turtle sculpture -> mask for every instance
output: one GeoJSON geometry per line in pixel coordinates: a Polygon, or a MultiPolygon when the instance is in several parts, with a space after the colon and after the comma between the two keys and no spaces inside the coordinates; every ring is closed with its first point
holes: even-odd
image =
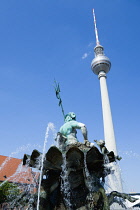
{"type": "MultiPolygon", "coordinates": [[[[67,209],[75,210],[79,209],[110,210],[110,205],[114,202],[120,202],[119,197],[122,199],[127,199],[132,202],[136,200],[128,195],[114,191],[109,194],[107,194],[104,188],[105,177],[111,173],[111,169],[105,165],[105,160],[107,159],[109,163],[121,159],[119,156],[115,156],[113,152],[109,152],[105,146],[105,142],[102,140],[99,141],[95,140],[101,151],[92,143],[89,142],[87,136],[87,130],[85,125],[76,121],[76,115],[72,112],[71,112],[65,116],[65,122],[62,126],[57,134],[56,140],[58,144],[58,147],[52,146],[45,155],[43,163],[43,173],[42,177],[39,207],[40,210],[67,209]],[[76,129],[81,129],[84,139],[84,143],[80,143],[77,139],[76,134],[76,129]]],[[[33,150],[31,156],[25,154],[23,160],[23,165],[27,164],[31,167],[36,168],[40,170],[41,165],[40,164],[42,158],[42,154],[38,150],[33,150]]],[[[123,203],[121,205],[125,206],[123,203]]]]}

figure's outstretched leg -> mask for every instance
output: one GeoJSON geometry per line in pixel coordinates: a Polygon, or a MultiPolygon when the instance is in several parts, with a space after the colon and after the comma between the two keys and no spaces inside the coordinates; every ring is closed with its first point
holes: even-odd
{"type": "Polygon", "coordinates": [[[137,199],[138,198],[134,198],[129,195],[124,193],[120,193],[116,191],[111,192],[108,196],[109,204],[110,206],[114,201],[114,197],[119,197],[125,199],[126,199],[131,202],[135,202],[137,199]]]}

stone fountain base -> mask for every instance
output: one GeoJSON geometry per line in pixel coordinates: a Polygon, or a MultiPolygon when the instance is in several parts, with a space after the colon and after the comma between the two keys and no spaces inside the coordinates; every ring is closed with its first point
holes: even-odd
{"type": "MultiPolygon", "coordinates": [[[[43,173],[41,185],[40,200],[39,210],[51,210],[55,209],[60,210],[66,209],[77,210],[91,209],[98,210],[109,210],[112,203],[116,202],[120,204],[124,207],[123,202],[124,199],[128,199],[129,201],[134,202],[135,200],[128,195],[113,191],[109,194],[107,194],[104,188],[105,181],[105,177],[111,173],[111,169],[104,164],[104,160],[106,159],[103,154],[99,151],[97,147],[93,146],[87,145],[77,142],[76,144],[72,144],[63,148],[59,149],[56,147],[51,147],[45,155],[43,162],[43,173]]],[[[29,167],[33,167],[39,169],[41,168],[40,164],[41,162],[42,154],[38,151],[33,149],[31,156],[25,154],[23,160],[24,165],[27,163],[29,167]]],[[[107,155],[108,163],[116,161],[115,157],[113,152],[109,152],[107,155]]]]}

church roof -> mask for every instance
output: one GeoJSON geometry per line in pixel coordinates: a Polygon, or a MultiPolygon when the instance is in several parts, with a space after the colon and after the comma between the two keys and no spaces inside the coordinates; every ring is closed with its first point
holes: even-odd
{"type": "Polygon", "coordinates": [[[37,179],[39,175],[39,173],[38,172],[34,172],[33,173],[32,168],[25,166],[22,165],[22,159],[20,159],[4,156],[0,155],[0,182],[2,182],[6,180],[10,182],[18,183],[29,184],[35,184],[37,179]]]}

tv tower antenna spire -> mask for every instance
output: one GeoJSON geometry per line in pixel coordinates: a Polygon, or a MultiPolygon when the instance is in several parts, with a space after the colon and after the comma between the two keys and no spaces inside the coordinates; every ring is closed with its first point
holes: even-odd
{"type": "Polygon", "coordinates": [[[96,41],[96,45],[100,45],[98,34],[97,26],[96,23],[96,19],[94,9],[92,10],[93,14],[94,24],[95,31],[96,41]]]}

